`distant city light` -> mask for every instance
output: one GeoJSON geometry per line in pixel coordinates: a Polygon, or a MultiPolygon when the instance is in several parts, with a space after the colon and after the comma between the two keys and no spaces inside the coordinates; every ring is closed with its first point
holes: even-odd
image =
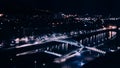
{"type": "Polygon", "coordinates": [[[0,14],[0,18],[1,17],[5,14],[0,14]]]}
{"type": "MultiPolygon", "coordinates": [[[[2,40],[1,42],[0,40],[0,48],[7,48],[6,46],[6,42],[9,46],[8,49],[12,49],[19,50],[23,48],[24,50],[23,52],[17,53],[15,50],[16,55],[15,57],[34,54],[36,55],[37,57],[38,53],[41,54],[47,54],[51,56],[55,56],[57,58],[52,57],[52,61],[55,63],[61,63],[68,62],[72,60],[74,60],[74,58],[78,58],[80,59],[76,61],[79,61],[79,66],[82,66],[87,63],[86,62],[91,61],[95,58],[104,55],[109,52],[114,52],[118,50],[120,50],[120,47],[118,46],[115,48],[108,47],[105,46],[105,50],[103,44],[107,41],[109,42],[109,40],[112,41],[112,39],[116,38],[118,37],[116,37],[119,32],[117,33],[116,29],[120,30],[120,28],[117,26],[106,23],[106,20],[119,20],[120,18],[103,18],[99,20],[101,21],[97,23],[98,18],[96,17],[91,17],[87,16],[90,14],[86,14],[86,16],[82,16],[75,14],[63,13],[59,14],[55,14],[55,16],[51,16],[53,15],[52,13],[50,17],[46,15],[41,16],[42,14],[36,14],[23,18],[23,19],[19,17],[18,18],[11,16],[7,16],[1,13],[0,16],[1,17],[0,20],[1,20],[0,25],[0,30],[3,30],[3,34],[10,34],[15,36],[9,38],[11,39],[7,41],[2,40]],[[11,32],[6,32],[9,31],[9,27],[11,32]],[[27,50],[25,49],[28,48],[27,50]],[[37,55],[36,54],[34,53],[37,53],[37,55]],[[45,31],[44,29],[45,27],[45,31]]],[[[49,63],[41,61],[37,62],[38,56],[37,59],[32,60],[32,63],[34,63],[35,67],[36,68],[36,65],[40,63],[38,62],[41,62],[40,66],[47,67],[49,63]]],[[[10,56],[9,61],[11,60],[13,64],[14,59],[15,60],[13,56],[10,56]]],[[[45,10],[40,10],[43,12],[49,12],[51,11],[45,10]]],[[[43,60],[45,59],[43,58],[42,58],[43,60]]]]}

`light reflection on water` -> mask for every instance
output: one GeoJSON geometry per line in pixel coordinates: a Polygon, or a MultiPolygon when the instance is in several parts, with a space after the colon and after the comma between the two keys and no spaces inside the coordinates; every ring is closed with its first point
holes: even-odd
{"type": "MultiPolygon", "coordinates": [[[[77,56],[79,57],[79,59],[77,60],[71,62],[73,63],[67,64],[67,61],[65,64],[67,65],[63,65],[63,67],[61,68],[79,68],[83,66],[85,64],[93,60],[97,57],[99,57],[103,55],[101,54],[90,51],[85,51],[84,49],[84,52],[82,52],[81,56],[77,56]],[[77,67],[71,67],[74,66],[75,63],[76,65],[75,66],[77,67]],[[82,59],[81,60],[80,58],[82,55],[82,59]],[[84,57],[83,58],[83,56],[84,56],[84,57]]],[[[80,40],[80,43],[82,43],[86,44],[84,43],[88,44],[92,43],[98,45],[96,43],[103,44],[102,45],[103,47],[104,43],[102,43],[106,40],[108,39],[106,38],[111,39],[115,37],[116,37],[117,32],[113,31],[109,31],[108,33],[103,33],[96,35],[94,35],[88,38],[88,37],[84,39],[80,40]],[[96,42],[94,43],[92,42],[96,42]]],[[[108,48],[107,47],[107,49],[108,49],[108,48]]],[[[76,58],[76,57],[75,56],[75,58],[76,58]]]]}
{"type": "MultiPolygon", "coordinates": [[[[88,50],[84,49],[80,56],[75,57],[70,59],[67,61],[63,63],[61,63],[61,68],[79,68],[84,65],[84,64],[89,62],[93,60],[97,57],[101,56],[101,54],[88,50]]],[[[112,38],[118,33],[111,31],[107,33],[101,33],[96,35],[90,36],[92,37],[88,37],[86,38],[81,40],[77,40],[77,41],[81,41],[80,42],[85,44],[89,44],[93,46],[98,46],[98,44],[104,43],[102,42],[106,40],[106,38],[112,39],[110,38],[112,38]]],[[[56,45],[50,45],[45,48],[42,48],[50,51],[55,51],[59,53],[63,53],[68,51],[72,51],[70,50],[75,49],[73,47],[68,44],[60,44],[56,45]]],[[[36,68],[38,68],[37,66],[36,68]]],[[[47,64],[46,65],[47,67],[47,64]]]]}
{"type": "Polygon", "coordinates": [[[113,31],[109,31],[109,39],[114,38],[112,37],[116,36],[117,32],[113,31]]]}

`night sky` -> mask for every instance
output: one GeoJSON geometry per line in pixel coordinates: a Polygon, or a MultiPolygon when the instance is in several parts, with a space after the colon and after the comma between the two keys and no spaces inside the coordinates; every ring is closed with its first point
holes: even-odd
{"type": "Polygon", "coordinates": [[[108,14],[110,13],[114,15],[120,15],[120,1],[118,0],[0,0],[0,5],[1,9],[4,9],[6,11],[16,11],[16,12],[28,10],[35,8],[44,9],[46,9],[58,11],[69,11],[73,12],[76,11],[74,12],[87,13],[101,13],[105,14],[108,13],[108,14]]]}

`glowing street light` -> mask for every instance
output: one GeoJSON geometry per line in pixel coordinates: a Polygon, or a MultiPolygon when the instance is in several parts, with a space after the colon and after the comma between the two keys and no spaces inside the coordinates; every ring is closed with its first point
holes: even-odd
{"type": "Polygon", "coordinates": [[[0,14],[0,18],[1,17],[5,14],[0,14]]]}

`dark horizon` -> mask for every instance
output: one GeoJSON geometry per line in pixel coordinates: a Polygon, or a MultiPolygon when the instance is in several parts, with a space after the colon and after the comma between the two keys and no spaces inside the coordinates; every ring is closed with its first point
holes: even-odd
{"type": "Polygon", "coordinates": [[[50,0],[52,1],[46,0],[1,0],[0,3],[0,8],[1,8],[0,10],[4,12],[14,12],[18,13],[25,12],[32,12],[32,9],[38,8],[39,9],[43,9],[55,11],[73,12],[79,13],[82,14],[88,13],[91,14],[104,14],[102,15],[107,14],[107,15],[111,14],[116,16],[120,16],[120,7],[118,6],[120,6],[119,2],[120,4],[119,0],[50,0]]]}

